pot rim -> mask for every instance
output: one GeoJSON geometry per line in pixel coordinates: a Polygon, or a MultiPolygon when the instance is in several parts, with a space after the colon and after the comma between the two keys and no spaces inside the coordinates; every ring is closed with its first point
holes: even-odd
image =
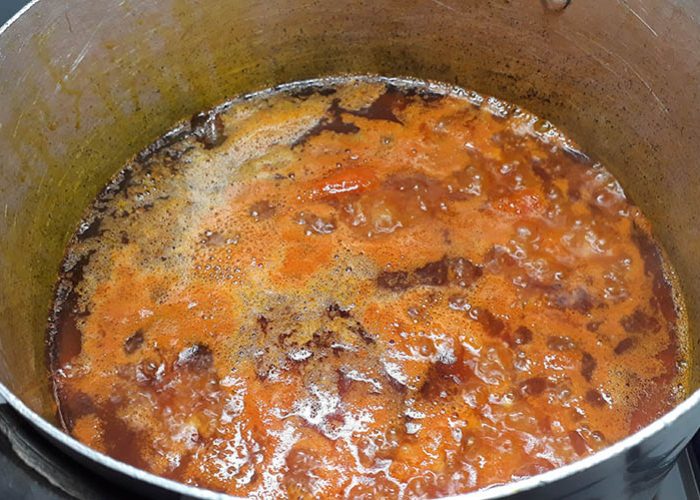
{"type": "MultiPolygon", "coordinates": [[[[585,458],[532,477],[468,493],[452,496],[447,498],[466,500],[483,500],[501,498],[535,489],[544,485],[562,480],[601,464],[619,454],[624,454],[642,442],[668,427],[694,408],[700,406],[700,390],[696,390],[686,399],[668,413],[635,433],[585,458]]],[[[161,477],[112,458],[81,443],[33,411],[0,382],[0,396],[36,428],[51,439],[56,441],[61,445],[104,467],[152,485],[195,498],[210,499],[240,498],[189,485],[161,477]]]]}
{"type": "MultiPolygon", "coordinates": [[[[524,479],[454,496],[448,498],[463,500],[483,500],[501,498],[533,490],[544,485],[568,478],[588,469],[595,467],[616,456],[627,452],[663,429],[671,426],[684,415],[696,407],[700,407],[700,388],[670,411],[643,428],[623,439],[587,457],[543,473],[524,479]]],[[[239,498],[164,478],[115,459],[93,449],[75,439],[31,409],[0,381],[0,396],[34,427],[52,440],[71,451],[84,457],[100,466],[139,481],[189,497],[203,499],[226,499],[239,498]]],[[[18,20],[42,0],[31,0],[0,28],[0,37],[18,20]]]]}

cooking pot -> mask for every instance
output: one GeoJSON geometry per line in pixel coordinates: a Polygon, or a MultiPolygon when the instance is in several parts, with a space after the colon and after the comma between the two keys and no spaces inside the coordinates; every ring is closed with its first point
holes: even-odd
{"type": "MultiPolygon", "coordinates": [[[[111,459],[78,443],[58,428],[46,364],[45,331],[52,290],[64,247],[87,205],[125,160],[162,134],[177,121],[238,94],[296,80],[345,73],[372,73],[390,76],[412,76],[450,82],[515,102],[554,122],[615,173],[631,197],[650,218],[679,275],[688,306],[693,346],[697,344],[700,315],[700,104],[700,3],[683,0],[543,0],[264,0],[35,0],[0,31],[0,393],[20,414],[67,453],[95,470],[150,495],[213,498],[218,494],[163,479],[111,459]]],[[[637,433],[592,456],[545,474],[463,496],[467,498],[648,498],[700,424],[700,391],[694,392],[674,410],[637,433]]],[[[691,390],[700,382],[700,366],[695,352],[691,390]]]]}

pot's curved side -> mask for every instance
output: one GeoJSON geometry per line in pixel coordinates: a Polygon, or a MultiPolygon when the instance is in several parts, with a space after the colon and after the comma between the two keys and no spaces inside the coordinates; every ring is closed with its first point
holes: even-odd
{"type": "MultiPolygon", "coordinates": [[[[700,157],[698,89],[700,85],[700,4],[679,0],[653,2],[594,0],[573,3],[563,11],[546,11],[538,1],[420,0],[408,3],[400,0],[319,2],[312,0],[146,0],[138,2],[103,0],[38,0],[0,32],[0,393],[45,433],[88,462],[172,489],[177,487],[86,449],[53,427],[55,409],[50,395],[45,360],[44,330],[53,283],[66,241],[84,208],[124,160],[149,143],[178,120],[236,94],[288,81],[341,73],[375,73],[450,81],[516,102],[553,121],[612,169],[653,222],[682,279],[692,324],[700,324],[700,228],[700,183],[696,159],[700,157]]],[[[589,459],[521,483],[478,493],[481,498],[541,486],[539,492],[563,492],[559,479],[574,473],[566,488],[608,484],[613,495],[633,492],[629,485],[660,476],[682,444],[697,428],[697,394],[677,410],[632,437],[589,459]]]]}

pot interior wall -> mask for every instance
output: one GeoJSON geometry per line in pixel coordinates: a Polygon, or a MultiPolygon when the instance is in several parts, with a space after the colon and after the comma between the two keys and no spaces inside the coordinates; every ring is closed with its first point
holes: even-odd
{"type": "Polygon", "coordinates": [[[408,75],[451,82],[513,101],[551,120],[617,174],[629,194],[652,220],[681,277],[692,324],[700,324],[700,227],[696,218],[700,208],[700,141],[697,90],[700,86],[700,4],[684,1],[576,0],[563,12],[550,11],[534,0],[395,0],[318,2],[311,0],[156,0],[117,2],[111,0],[39,1],[0,36],[0,381],[38,413],[53,419],[45,357],[45,326],[52,289],[65,244],[88,203],[125,160],[181,119],[235,95],[288,81],[342,73],[375,73],[395,76],[408,75]]]}

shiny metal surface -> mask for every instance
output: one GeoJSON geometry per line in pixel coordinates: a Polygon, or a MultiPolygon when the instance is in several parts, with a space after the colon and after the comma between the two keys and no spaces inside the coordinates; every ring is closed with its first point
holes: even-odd
{"type": "MultiPolygon", "coordinates": [[[[676,266],[688,302],[691,325],[700,325],[700,175],[700,105],[700,4],[686,0],[576,0],[564,10],[548,10],[532,0],[379,0],[371,1],[255,0],[37,0],[0,32],[0,394],[34,425],[69,452],[99,472],[118,477],[152,495],[164,490],[205,498],[218,496],[144,473],[84,447],[56,428],[44,357],[44,332],[51,292],[64,245],[88,203],[124,160],[183,118],[237,94],[288,81],[341,73],[374,73],[449,81],[513,101],[556,123],[617,175],[630,195],[655,223],[656,231],[676,266]]],[[[695,393],[675,410],[633,436],[593,456],[538,477],[476,493],[468,498],[492,498],[515,495],[519,498],[644,498],[665,473],[700,423],[700,393],[695,393]]],[[[695,362],[693,387],[697,387],[699,368],[695,362]]]]}

